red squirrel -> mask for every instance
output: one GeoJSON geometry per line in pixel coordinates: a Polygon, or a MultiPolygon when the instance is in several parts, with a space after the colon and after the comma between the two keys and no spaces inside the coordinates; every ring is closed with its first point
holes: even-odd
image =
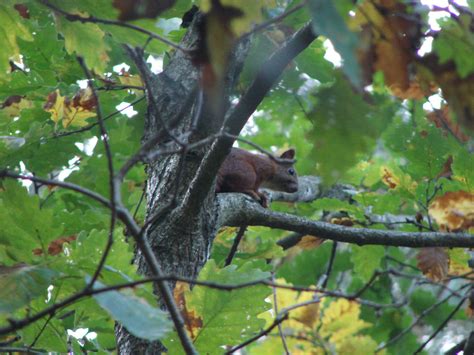
{"type": "MultiPolygon", "coordinates": [[[[271,159],[268,155],[255,154],[239,148],[232,148],[230,153],[223,162],[218,172],[217,177],[216,192],[238,192],[247,194],[259,201],[264,207],[268,207],[267,198],[263,193],[258,191],[260,186],[274,190],[292,193],[298,191],[298,183],[297,174],[292,163],[284,163],[271,159]]],[[[281,154],[280,158],[293,160],[295,156],[295,149],[290,149],[281,154]]]]}

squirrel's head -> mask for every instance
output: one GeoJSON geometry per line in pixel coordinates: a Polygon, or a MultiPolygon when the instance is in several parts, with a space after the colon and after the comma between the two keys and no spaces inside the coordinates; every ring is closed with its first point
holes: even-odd
{"type": "MultiPolygon", "coordinates": [[[[294,167],[294,163],[290,163],[284,162],[274,161],[275,167],[276,168],[274,176],[269,180],[261,185],[273,190],[286,192],[291,193],[295,193],[298,189],[298,182],[297,173],[294,167]]],[[[280,159],[295,160],[295,149],[289,149],[281,154],[280,159]]]]}

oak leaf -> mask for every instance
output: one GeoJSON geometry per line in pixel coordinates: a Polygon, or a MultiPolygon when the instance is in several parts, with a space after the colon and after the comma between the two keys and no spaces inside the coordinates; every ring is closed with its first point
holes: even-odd
{"type": "Polygon", "coordinates": [[[454,192],[450,191],[441,196],[437,197],[429,206],[429,212],[438,224],[441,230],[452,231],[468,231],[469,229],[474,227],[474,193],[463,191],[456,191],[454,192]]]}

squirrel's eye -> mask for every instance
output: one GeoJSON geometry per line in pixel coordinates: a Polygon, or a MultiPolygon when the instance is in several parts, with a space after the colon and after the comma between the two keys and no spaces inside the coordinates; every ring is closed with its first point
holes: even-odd
{"type": "Polygon", "coordinates": [[[294,175],[295,174],[295,170],[293,168],[289,168],[288,171],[288,172],[290,175],[294,175]]]}

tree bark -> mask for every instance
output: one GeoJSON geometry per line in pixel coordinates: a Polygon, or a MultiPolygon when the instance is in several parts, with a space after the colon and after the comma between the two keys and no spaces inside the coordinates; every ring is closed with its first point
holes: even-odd
{"type": "MultiPolygon", "coordinates": [[[[183,197],[195,176],[203,158],[212,141],[203,146],[185,153],[161,156],[147,163],[147,218],[155,218],[146,231],[146,236],[165,274],[173,274],[195,278],[208,258],[212,241],[217,232],[216,225],[217,211],[213,189],[210,189],[197,208],[182,208],[183,197]]],[[[192,134],[193,116],[197,107],[199,71],[191,61],[189,54],[177,51],[162,73],[155,75],[151,73],[140,50],[136,48],[129,48],[128,51],[139,70],[147,90],[147,111],[143,143],[153,139],[158,143],[169,143],[187,132],[192,134]],[[170,136],[167,131],[173,132],[170,136]]],[[[122,354],[139,353],[157,354],[166,350],[160,342],[151,342],[135,337],[119,324],[116,324],[116,336],[118,352],[122,354]]],[[[247,52],[249,41],[245,40],[237,45],[233,53],[226,82],[227,87],[224,99],[228,102],[229,94],[240,72],[247,52]]],[[[198,13],[180,45],[189,49],[195,48],[199,40],[197,28],[203,16],[198,13]]],[[[147,263],[139,251],[135,257],[139,274],[150,275],[147,263]]]]}

